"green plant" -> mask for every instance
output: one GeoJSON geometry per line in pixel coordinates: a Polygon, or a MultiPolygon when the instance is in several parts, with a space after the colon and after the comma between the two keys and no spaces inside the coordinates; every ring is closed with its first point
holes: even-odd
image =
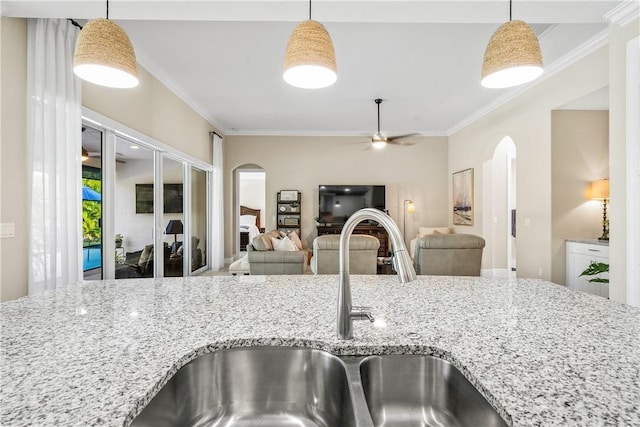
{"type": "Polygon", "coordinates": [[[609,272],[609,265],[605,263],[597,262],[592,262],[578,277],[585,276],[597,276],[591,279],[587,279],[588,282],[597,283],[610,283],[608,278],[597,277],[598,274],[605,273],[609,272]]]}
{"type": "MultiPolygon", "coordinates": [[[[101,241],[101,230],[100,226],[101,210],[102,206],[100,202],[94,201],[83,201],[82,206],[82,216],[83,222],[82,226],[83,232],[83,241],[89,243],[93,243],[101,241]]],[[[82,185],[90,188],[98,192],[101,192],[101,181],[87,178],[82,178],[82,185]]]]}
{"type": "Polygon", "coordinates": [[[123,235],[121,234],[116,234],[115,237],[115,241],[122,241],[123,239],[123,235]]]}

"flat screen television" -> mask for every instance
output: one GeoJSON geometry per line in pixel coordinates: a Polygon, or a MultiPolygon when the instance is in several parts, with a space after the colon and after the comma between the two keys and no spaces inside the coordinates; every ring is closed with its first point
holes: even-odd
{"type": "Polygon", "coordinates": [[[385,211],[385,185],[319,185],[319,213],[320,223],[337,224],[344,224],[351,215],[360,209],[365,208],[374,208],[385,211]]]}

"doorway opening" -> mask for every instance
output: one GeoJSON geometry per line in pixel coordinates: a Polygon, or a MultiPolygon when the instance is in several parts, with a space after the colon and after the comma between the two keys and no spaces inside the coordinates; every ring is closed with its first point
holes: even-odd
{"type": "Polygon", "coordinates": [[[235,240],[236,254],[238,258],[245,254],[247,244],[251,242],[256,235],[264,231],[266,220],[266,173],[264,169],[257,165],[243,165],[235,169],[235,195],[236,203],[234,209],[234,216],[236,225],[235,240]]]}
{"type": "Polygon", "coordinates": [[[511,137],[505,136],[496,147],[490,163],[491,184],[487,189],[490,193],[489,197],[490,203],[490,230],[491,242],[490,247],[493,273],[493,277],[516,277],[516,261],[517,257],[516,242],[517,229],[516,224],[517,213],[516,206],[516,145],[511,137]]]}

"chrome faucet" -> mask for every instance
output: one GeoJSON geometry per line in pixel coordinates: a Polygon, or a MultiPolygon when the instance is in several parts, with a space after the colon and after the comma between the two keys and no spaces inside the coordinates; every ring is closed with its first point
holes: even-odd
{"type": "Polygon", "coordinates": [[[397,226],[390,216],[379,210],[371,208],[364,208],[353,214],[346,222],[341,233],[339,244],[339,291],[337,317],[337,334],[339,339],[353,339],[353,320],[362,320],[367,319],[373,323],[374,320],[369,307],[352,307],[349,270],[349,246],[350,238],[356,226],[364,220],[374,220],[383,226],[391,238],[393,249],[393,267],[397,273],[399,282],[404,283],[416,280],[416,273],[406,248],[404,240],[397,226]]]}

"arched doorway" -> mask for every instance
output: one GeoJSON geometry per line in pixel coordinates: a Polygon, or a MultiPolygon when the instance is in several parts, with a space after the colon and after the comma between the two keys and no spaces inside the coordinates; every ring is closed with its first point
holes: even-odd
{"type": "Polygon", "coordinates": [[[506,135],[495,148],[492,159],[486,162],[484,174],[488,182],[483,188],[485,204],[485,210],[488,214],[483,221],[483,228],[488,231],[484,234],[491,239],[487,246],[489,253],[492,277],[516,277],[516,238],[517,234],[516,223],[516,149],[514,141],[506,135]]]}

